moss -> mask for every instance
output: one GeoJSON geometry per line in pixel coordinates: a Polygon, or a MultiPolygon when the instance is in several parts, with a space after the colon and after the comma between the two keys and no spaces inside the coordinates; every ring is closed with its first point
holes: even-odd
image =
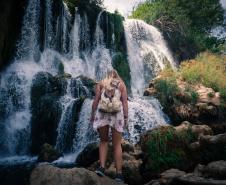
{"type": "Polygon", "coordinates": [[[176,80],[175,78],[168,78],[164,79],[161,79],[157,80],[155,85],[157,92],[157,96],[161,103],[164,107],[168,107],[173,104],[177,101],[176,96],[176,95],[179,91],[179,89],[177,85],[176,80]]]}
{"type": "Polygon", "coordinates": [[[120,76],[122,78],[126,85],[129,90],[130,84],[130,69],[128,63],[125,59],[122,53],[119,52],[115,54],[112,58],[113,64],[113,68],[116,69],[120,76]]]}

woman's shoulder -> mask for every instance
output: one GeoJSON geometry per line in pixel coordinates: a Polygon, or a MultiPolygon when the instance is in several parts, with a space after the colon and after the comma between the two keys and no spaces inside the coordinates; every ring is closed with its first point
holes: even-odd
{"type": "Polygon", "coordinates": [[[121,91],[125,89],[126,89],[126,85],[125,84],[121,79],[119,83],[119,88],[121,91]]]}

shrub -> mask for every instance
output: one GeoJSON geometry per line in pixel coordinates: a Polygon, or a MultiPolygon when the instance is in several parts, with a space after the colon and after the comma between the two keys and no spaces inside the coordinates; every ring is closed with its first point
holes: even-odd
{"type": "Polygon", "coordinates": [[[223,100],[226,100],[226,57],[224,56],[209,53],[205,52],[207,53],[202,53],[194,60],[186,61],[181,64],[179,72],[181,77],[187,82],[192,84],[196,84],[200,83],[208,87],[212,88],[216,91],[219,91],[223,100]]]}
{"type": "Polygon", "coordinates": [[[167,78],[165,79],[161,79],[157,80],[155,86],[158,93],[157,92],[157,96],[163,106],[165,107],[169,106],[175,102],[176,96],[176,95],[179,91],[179,89],[176,82],[175,78],[167,78]]]}

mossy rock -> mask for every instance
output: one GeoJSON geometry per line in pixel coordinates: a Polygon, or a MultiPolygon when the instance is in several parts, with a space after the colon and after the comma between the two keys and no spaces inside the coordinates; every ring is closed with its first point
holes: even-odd
{"type": "Polygon", "coordinates": [[[88,77],[81,75],[79,76],[71,79],[71,83],[72,93],[75,98],[85,98],[87,97],[92,98],[95,94],[95,86],[97,83],[96,81],[88,77]]]}
{"type": "Polygon", "coordinates": [[[189,150],[189,144],[195,140],[196,140],[196,136],[191,132],[191,129],[185,130],[180,132],[176,132],[175,128],[171,126],[163,126],[150,131],[149,131],[141,137],[141,147],[144,154],[142,169],[142,173],[146,173],[150,174],[155,175],[164,171],[171,168],[175,168],[183,170],[187,170],[193,166],[190,161],[189,150]]]}
{"type": "Polygon", "coordinates": [[[53,146],[47,143],[46,143],[42,145],[41,150],[38,157],[38,161],[41,162],[51,162],[58,159],[61,155],[61,154],[56,151],[53,146]]]}

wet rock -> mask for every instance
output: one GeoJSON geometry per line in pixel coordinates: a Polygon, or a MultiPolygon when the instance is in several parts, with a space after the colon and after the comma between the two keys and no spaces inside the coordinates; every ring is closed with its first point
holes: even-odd
{"type": "Polygon", "coordinates": [[[55,150],[53,146],[47,143],[45,143],[41,148],[41,150],[38,156],[38,161],[41,162],[51,162],[58,159],[61,156],[60,153],[59,153],[55,150]]]}
{"type": "Polygon", "coordinates": [[[224,160],[220,161],[216,161],[212,162],[205,166],[203,165],[199,165],[195,168],[194,173],[198,175],[199,176],[205,177],[206,178],[210,178],[217,179],[226,180],[226,161],[222,161],[224,160]]]}
{"type": "MultiPolygon", "coordinates": [[[[51,185],[49,184],[60,185],[71,184],[86,185],[90,184],[95,185],[118,185],[119,183],[115,181],[115,180],[108,178],[107,176],[101,177],[98,176],[93,172],[83,168],[62,169],[46,164],[41,164],[32,171],[30,179],[30,184],[33,185],[51,185]]],[[[124,183],[120,183],[121,184],[123,184],[124,183]]]]}
{"type": "Polygon", "coordinates": [[[157,92],[155,88],[151,87],[146,89],[145,90],[143,95],[146,96],[152,96],[156,95],[157,92]]]}
{"type": "Polygon", "coordinates": [[[98,161],[99,157],[99,147],[98,143],[94,142],[96,143],[92,143],[88,144],[78,156],[75,162],[78,166],[87,167],[88,167],[95,162],[98,161]]]}
{"type": "Polygon", "coordinates": [[[221,180],[207,179],[203,177],[197,176],[191,173],[192,174],[187,174],[181,177],[174,179],[173,183],[170,184],[174,185],[172,184],[180,185],[178,184],[194,185],[226,185],[226,181],[225,180],[221,180]]]}
{"type": "Polygon", "coordinates": [[[72,81],[70,86],[72,90],[72,93],[75,98],[80,97],[88,97],[92,98],[95,94],[95,85],[98,83],[92,79],[88,77],[84,76],[83,77],[82,75],[72,79],[71,81],[72,81]]]}
{"type": "Polygon", "coordinates": [[[174,180],[172,179],[180,177],[186,174],[184,171],[181,171],[177,169],[170,169],[166,171],[162,173],[161,173],[160,177],[161,175],[161,177],[159,181],[161,185],[165,185],[169,184],[174,180]]]}
{"type": "Polygon", "coordinates": [[[41,147],[44,143],[48,143],[52,145],[55,145],[57,134],[57,130],[58,124],[60,120],[62,112],[62,107],[60,102],[59,101],[59,97],[50,95],[47,94],[47,95],[40,97],[38,101],[32,107],[31,129],[32,143],[32,147],[31,145],[32,152],[36,154],[39,153],[41,147]]]}

